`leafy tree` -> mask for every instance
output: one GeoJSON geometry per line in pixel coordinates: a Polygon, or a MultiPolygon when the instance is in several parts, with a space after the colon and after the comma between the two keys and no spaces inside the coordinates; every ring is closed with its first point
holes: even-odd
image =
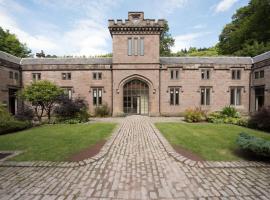
{"type": "Polygon", "coordinates": [[[174,44],[175,40],[174,39],[169,32],[169,26],[167,21],[165,21],[165,24],[163,32],[161,33],[160,40],[160,56],[171,56],[171,47],[175,45],[174,44]]]}
{"type": "Polygon", "coordinates": [[[218,56],[218,51],[216,46],[212,47],[206,48],[198,48],[198,49],[195,47],[190,47],[189,50],[184,49],[184,50],[179,51],[176,53],[172,55],[180,57],[187,56],[195,56],[193,57],[197,56],[201,57],[205,56],[209,57],[214,56],[218,56]]]}
{"type": "Polygon", "coordinates": [[[31,50],[25,45],[27,44],[22,44],[18,39],[15,34],[12,34],[8,31],[10,30],[3,30],[0,26],[0,50],[11,54],[15,56],[22,57],[29,57],[31,52],[31,50]]]}
{"type": "Polygon", "coordinates": [[[234,14],[232,18],[232,22],[226,25],[221,33],[219,38],[219,42],[218,46],[220,54],[228,55],[249,56],[254,56],[270,50],[270,0],[251,0],[248,5],[241,8],[237,10],[236,14],[234,14]]]}
{"type": "Polygon", "coordinates": [[[54,84],[48,81],[44,80],[45,81],[40,81],[34,82],[30,85],[26,86],[23,90],[21,95],[23,99],[31,103],[34,109],[35,114],[37,117],[39,121],[41,121],[45,111],[47,115],[50,123],[52,109],[57,101],[59,96],[63,94],[63,90],[54,84]]]}

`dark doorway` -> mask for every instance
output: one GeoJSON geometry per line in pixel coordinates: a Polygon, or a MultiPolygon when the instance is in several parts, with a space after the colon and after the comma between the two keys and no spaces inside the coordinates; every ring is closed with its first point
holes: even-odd
{"type": "Polygon", "coordinates": [[[264,92],[265,90],[264,86],[259,86],[261,87],[255,87],[255,110],[257,111],[261,109],[264,105],[264,92]]]}
{"type": "Polygon", "coordinates": [[[123,107],[124,113],[131,114],[148,114],[149,96],[149,89],[148,85],[144,82],[140,80],[134,79],[136,80],[132,80],[126,83],[123,88],[123,107]]]}
{"type": "Polygon", "coordinates": [[[16,92],[17,94],[17,89],[9,89],[9,112],[14,115],[17,113],[17,99],[16,92]]]}

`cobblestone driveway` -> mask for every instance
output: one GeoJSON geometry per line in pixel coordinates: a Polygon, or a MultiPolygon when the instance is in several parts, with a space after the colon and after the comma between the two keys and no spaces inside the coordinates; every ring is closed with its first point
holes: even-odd
{"type": "Polygon", "coordinates": [[[196,166],[192,167],[176,160],[168,154],[158,136],[159,132],[155,131],[152,123],[149,117],[137,116],[131,116],[126,118],[122,121],[121,126],[109,151],[104,157],[97,161],[80,167],[67,168],[53,167],[0,167],[0,199],[197,199],[201,198],[216,199],[268,199],[270,196],[270,167],[264,167],[202,168],[196,166]]]}

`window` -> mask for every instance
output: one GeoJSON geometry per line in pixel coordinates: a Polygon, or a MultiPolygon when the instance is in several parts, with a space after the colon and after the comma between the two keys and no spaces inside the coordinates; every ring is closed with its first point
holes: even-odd
{"type": "Polygon", "coordinates": [[[128,38],[128,56],[131,56],[132,54],[132,38],[128,38]]]}
{"type": "Polygon", "coordinates": [[[255,79],[258,79],[259,77],[259,72],[257,70],[254,74],[255,79]]]}
{"type": "Polygon", "coordinates": [[[201,88],[201,105],[210,105],[210,88],[201,88]]]}
{"type": "Polygon", "coordinates": [[[41,73],[32,73],[32,78],[34,81],[39,80],[41,80],[41,73]]]}
{"type": "Polygon", "coordinates": [[[170,73],[170,78],[173,79],[179,79],[179,70],[171,70],[170,73]]]}
{"type": "Polygon", "coordinates": [[[140,56],[144,56],[144,38],[140,38],[140,46],[139,44],[140,48],[140,56]]]}
{"type": "Polygon", "coordinates": [[[231,88],[230,91],[230,104],[235,106],[240,105],[241,105],[241,88],[237,87],[233,88],[231,88]]]}
{"type": "Polygon", "coordinates": [[[62,80],[71,80],[71,73],[62,73],[62,80]]]}
{"type": "Polygon", "coordinates": [[[255,79],[264,78],[264,70],[260,70],[262,71],[255,71],[254,73],[255,79]]]}
{"type": "Polygon", "coordinates": [[[69,99],[72,99],[72,95],[73,91],[71,87],[66,87],[68,88],[63,88],[64,92],[64,94],[68,96],[69,99]]]}
{"type": "Polygon", "coordinates": [[[180,92],[179,88],[170,88],[170,105],[179,105],[179,90],[180,92]]]}
{"type": "Polygon", "coordinates": [[[11,71],[9,71],[9,78],[12,79],[13,79],[13,72],[11,71]]]}
{"type": "Polygon", "coordinates": [[[93,72],[93,79],[96,80],[101,80],[102,78],[102,73],[100,72],[93,72]]]}
{"type": "Polygon", "coordinates": [[[260,78],[264,78],[264,70],[261,70],[260,73],[260,78]]]}
{"type": "Polygon", "coordinates": [[[144,38],[140,38],[136,37],[134,38],[128,38],[128,56],[133,56],[131,55],[139,56],[137,55],[143,56],[144,54],[144,38]]]}
{"type": "Polygon", "coordinates": [[[102,105],[102,88],[94,88],[93,91],[93,104],[94,106],[98,106],[102,105]]]}
{"type": "Polygon", "coordinates": [[[16,80],[20,79],[19,78],[19,76],[17,72],[14,73],[15,79],[16,80]]]}
{"type": "Polygon", "coordinates": [[[232,70],[232,79],[235,80],[240,80],[241,78],[241,70],[232,70]]]}
{"type": "Polygon", "coordinates": [[[139,51],[138,44],[138,38],[134,38],[134,46],[133,44],[134,48],[134,55],[137,56],[138,54],[138,49],[139,51]]]}
{"type": "Polygon", "coordinates": [[[102,78],[102,73],[100,71],[98,74],[98,79],[101,80],[102,78]]]}
{"type": "Polygon", "coordinates": [[[201,72],[201,76],[202,80],[205,80],[210,79],[210,70],[206,69],[202,69],[201,72]]]}

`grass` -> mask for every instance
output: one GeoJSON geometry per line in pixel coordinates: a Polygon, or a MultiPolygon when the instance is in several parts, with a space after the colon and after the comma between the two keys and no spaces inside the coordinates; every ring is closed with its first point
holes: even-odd
{"type": "Polygon", "coordinates": [[[175,123],[157,123],[156,126],[160,131],[172,145],[184,148],[198,155],[205,160],[222,161],[243,160],[240,156],[235,153],[237,149],[236,140],[240,132],[245,132],[249,134],[269,140],[270,140],[270,135],[264,132],[251,129],[234,125],[222,124],[215,124],[205,123],[197,124],[175,123]]]}
{"type": "Polygon", "coordinates": [[[81,151],[82,150],[91,146],[102,140],[104,140],[108,138],[112,132],[116,125],[112,123],[97,123],[93,124],[68,124],[46,125],[39,127],[32,128],[27,130],[5,135],[0,135],[0,150],[20,150],[25,151],[24,153],[12,158],[12,160],[21,161],[36,161],[40,160],[45,161],[63,161],[67,160],[70,156],[81,151]]]}

